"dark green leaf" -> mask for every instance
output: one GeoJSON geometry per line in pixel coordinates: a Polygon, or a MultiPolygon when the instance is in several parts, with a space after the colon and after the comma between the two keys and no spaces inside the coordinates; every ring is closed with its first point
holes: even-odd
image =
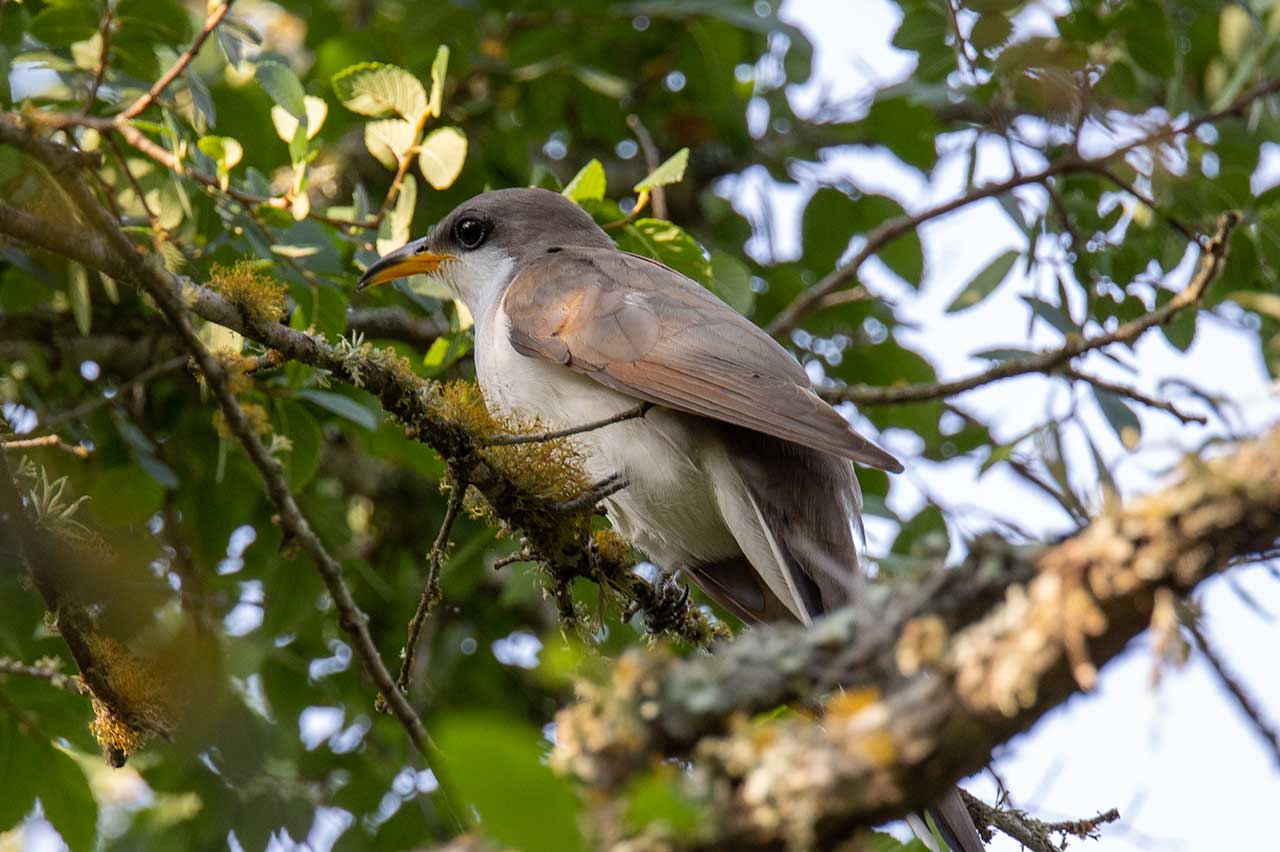
{"type": "Polygon", "coordinates": [[[1123,398],[1113,393],[1096,387],[1092,387],[1095,398],[1101,410],[1125,449],[1132,450],[1136,448],[1141,438],[1141,425],[1137,416],[1123,398]]]}
{"type": "Polygon", "coordinates": [[[445,769],[450,787],[478,811],[483,832],[524,852],[573,852],[584,847],[577,823],[580,804],[571,787],[542,762],[539,731],[516,719],[475,713],[448,717],[435,724],[436,742],[445,758],[445,769]]]}
{"type": "Polygon", "coordinates": [[[81,767],[66,752],[49,746],[37,770],[28,774],[35,782],[44,814],[73,852],[89,852],[93,847],[97,832],[98,807],[81,767]]]}
{"type": "Polygon", "coordinates": [[[995,258],[969,282],[946,309],[946,313],[954,313],[978,304],[989,296],[1004,280],[1021,254],[1014,250],[1008,250],[995,258]]]}
{"type": "Polygon", "coordinates": [[[337,393],[308,388],[297,391],[297,396],[371,431],[377,429],[379,418],[373,412],[350,397],[337,393]]]}

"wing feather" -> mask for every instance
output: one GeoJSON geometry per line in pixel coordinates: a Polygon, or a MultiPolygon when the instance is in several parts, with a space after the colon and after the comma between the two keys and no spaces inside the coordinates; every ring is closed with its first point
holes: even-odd
{"type": "Polygon", "coordinates": [[[777,342],[698,284],[651,260],[605,248],[566,248],[531,263],[515,277],[503,298],[503,308],[511,323],[509,341],[522,354],[565,364],[614,389],[657,404],[736,425],[896,473],[903,468],[895,458],[853,430],[844,419],[812,390],[807,373],[777,342]]]}

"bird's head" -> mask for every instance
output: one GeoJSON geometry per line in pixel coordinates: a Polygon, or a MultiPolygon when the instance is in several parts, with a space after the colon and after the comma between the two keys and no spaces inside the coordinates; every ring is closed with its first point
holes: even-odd
{"type": "Polygon", "coordinates": [[[427,274],[441,283],[472,309],[504,290],[523,265],[535,257],[566,246],[612,247],[612,241],[584,210],[560,194],[539,188],[495,190],[481,194],[459,205],[425,235],[380,258],[366,270],[358,285],[360,289],[415,274],[427,274]]]}

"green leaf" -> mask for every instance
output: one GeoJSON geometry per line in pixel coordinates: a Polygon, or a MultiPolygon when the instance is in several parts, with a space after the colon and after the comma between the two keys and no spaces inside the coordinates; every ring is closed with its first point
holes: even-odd
{"type": "Polygon", "coordinates": [[[365,406],[347,396],[332,392],[308,388],[297,391],[297,396],[371,431],[376,430],[380,419],[365,406]]]}
{"type": "Polygon", "coordinates": [[[652,258],[702,284],[706,284],[710,279],[711,267],[700,245],[683,229],[669,221],[650,218],[641,218],[625,226],[618,237],[618,246],[624,250],[652,258]]]}
{"type": "Polygon", "coordinates": [[[456,333],[441,336],[434,341],[423,358],[423,365],[433,376],[442,373],[454,364],[471,350],[474,336],[468,333],[456,333]]]}
{"type": "MultiPolygon", "coordinates": [[[[304,95],[304,108],[306,116],[305,129],[305,138],[310,140],[319,132],[327,116],[328,106],[323,99],[312,95],[304,95]]],[[[277,104],[273,106],[270,112],[272,123],[279,138],[286,143],[291,143],[295,140],[302,125],[289,111],[277,104]]]]}
{"type": "Polygon", "coordinates": [[[1130,406],[1119,396],[1109,391],[1091,386],[1095,398],[1102,412],[1124,447],[1131,451],[1137,448],[1142,432],[1140,421],[1130,406]]]}
{"type": "Polygon", "coordinates": [[[635,192],[645,192],[657,187],[673,184],[682,180],[688,163],[690,153],[688,148],[683,148],[674,155],[660,165],[634,187],[635,192]]]}
{"type": "Polygon", "coordinates": [[[339,99],[347,109],[366,116],[380,116],[390,112],[396,112],[410,122],[417,123],[428,108],[427,96],[421,82],[406,70],[394,65],[372,62],[367,62],[348,67],[333,77],[332,84],[339,99]]]}
{"type": "Polygon", "coordinates": [[[299,403],[285,400],[277,405],[278,432],[290,441],[292,447],[282,455],[291,488],[298,489],[305,485],[315,473],[319,464],[319,452],[323,442],[321,430],[312,415],[299,403]]]}
{"type": "Polygon", "coordinates": [[[364,129],[364,139],[366,147],[370,154],[389,170],[396,170],[402,157],[409,152],[415,142],[413,125],[403,118],[386,118],[367,122],[364,129]]]}
{"type": "Polygon", "coordinates": [[[463,168],[467,152],[467,137],[460,129],[453,127],[442,127],[433,131],[424,138],[419,153],[419,166],[424,176],[434,189],[441,190],[446,189],[454,183],[463,168]]]}
{"type": "Polygon", "coordinates": [[[193,38],[190,15],[178,0],[120,0],[116,7],[116,16],[125,37],[129,39],[154,41],[170,45],[182,44],[193,38]]]}
{"type": "Polygon", "coordinates": [[[749,315],[754,305],[755,295],[751,288],[751,273],[748,267],[737,258],[727,253],[718,250],[712,252],[710,258],[711,275],[708,288],[725,302],[740,313],[749,315]]]}
{"type": "Polygon", "coordinates": [[[603,199],[606,188],[606,175],[603,167],[598,159],[592,159],[572,178],[562,191],[562,195],[578,203],[585,201],[597,201],[603,199]]]}
{"type": "Polygon", "coordinates": [[[1129,55],[1139,67],[1158,78],[1167,79],[1173,75],[1175,68],[1174,61],[1177,54],[1164,6],[1156,0],[1130,0],[1121,6],[1116,15],[1117,28],[1129,55]]]}
{"type": "MultiPolygon", "coordinates": [[[[0,777],[11,779],[37,777],[43,768],[46,745],[37,741],[35,733],[18,725],[17,720],[12,714],[6,713],[0,720],[0,777]]],[[[36,799],[35,784],[16,783],[7,785],[6,794],[0,797],[0,834],[18,824],[31,811],[36,799]]]]}
{"type": "Polygon", "coordinates": [[[87,336],[91,329],[92,309],[87,270],[78,263],[70,263],[69,271],[68,293],[77,329],[82,336],[87,336]]]}
{"type": "MultiPolygon", "coordinates": [[[[802,219],[802,231],[804,251],[803,261],[811,269],[824,274],[834,268],[848,246],[853,234],[869,233],[887,220],[902,216],[906,213],[898,202],[885,196],[868,194],[855,198],[833,188],[822,188],[817,191],[806,206],[802,219]]],[[[880,260],[908,284],[918,288],[924,276],[924,260],[923,249],[918,233],[912,230],[886,243],[877,254],[880,260]]]]}
{"type": "Polygon", "coordinates": [[[91,499],[89,505],[98,521],[105,527],[120,527],[143,523],[163,506],[163,492],[159,484],[139,466],[130,465],[113,467],[105,471],[93,484],[89,492],[91,499]]]}
{"type": "Polygon", "coordinates": [[[1023,296],[1022,300],[1031,308],[1034,316],[1044,320],[1063,334],[1067,335],[1079,333],[1080,330],[1064,309],[1037,297],[1023,296]]]}
{"type": "Polygon", "coordinates": [[[430,70],[431,88],[427,109],[430,117],[439,117],[442,112],[443,96],[450,51],[446,45],[441,45],[438,49],[430,70]]]}
{"type": "Polygon", "coordinates": [[[199,139],[197,143],[199,150],[214,160],[220,181],[224,189],[228,186],[230,170],[242,160],[244,151],[240,143],[233,138],[217,136],[207,136],[199,139]]]}
{"type": "Polygon", "coordinates": [[[982,15],[972,28],[970,35],[970,42],[979,50],[988,50],[1002,45],[1010,36],[1012,32],[1012,25],[1009,19],[1005,15],[993,12],[982,15]]]}
{"type": "Polygon", "coordinates": [[[97,30],[101,11],[97,3],[81,2],[68,2],[48,5],[32,19],[28,31],[31,36],[52,47],[68,46],[74,42],[90,39],[97,30]]]}
{"type": "Polygon", "coordinates": [[[307,122],[307,114],[305,92],[300,81],[290,68],[279,62],[271,60],[265,60],[257,63],[254,76],[272,101],[299,122],[307,122]]]}
{"type": "Polygon", "coordinates": [[[668,767],[663,767],[641,777],[632,783],[626,791],[624,820],[635,831],[641,831],[657,824],[663,824],[664,830],[682,835],[697,834],[699,829],[708,825],[708,815],[700,804],[683,794],[679,784],[679,775],[668,767]]]}
{"type": "Polygon", "coordinates": [[[1021,254],[1014,250],[1008,250],[995,258],[982,270],[978,273],[955,298],[946,309],[946,313],[955,313],[977,305],[988,297],[1004,280],[1021,254]]]}
{"type": "Polygon", "coordinates": [[[98,806],[82,769],[70,755],[59,749],[50,747],[36,772],[31,773],[37,787],[44,814],[73,852],[88,852],[93,848],[97,833],[98,806]]]}
{"type": "Polygon", "coordinates": [[[580,803],[572,787],[543,763],[539,731],[518,720],[473,712],[447,717],[436,724],[435,731],[449,785],[461,799],[473,805],[479,815],[483,832],[524,852],[573,852],[584,848],[578,825],[580,803]]]}

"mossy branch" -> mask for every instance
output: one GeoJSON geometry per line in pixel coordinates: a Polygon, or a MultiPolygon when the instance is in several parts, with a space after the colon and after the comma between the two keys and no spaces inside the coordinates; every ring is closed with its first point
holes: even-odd
{"type": "MultiPolygon", "coordinates": [[[[1016,549],[993,538],[976,541],[965,563],[904,594],[874,586],[860,602],[804,628],[776,626],[754,630],[709,656],[681,659],[661,650],[631,652],[614,669],[611,682],[587,688],[580,702],[559,713],[553,763],[600,789],[621,790],[638,773],[674,756],[692,760],[691,771],[678,779],[684,795],[708,813],[704,834],[633,847],[670,850],[836,848],[857,830],[921,807],[949,785],[989,763],[993,749],[1031,727],[1044,713],[1095,683],[1098,670],[1150,624],[1159,606],[1242,558],[1267,551],[1280,536],[1280,427],[1218,459],[1188,458],[1175,484],[1126,506],[1111,506],[1073,537],[1050,547],[1016,549]],[[820,723],[798,713],[752,720],[752,715],[827,694],[820,723]]],[[[603,846],[641,841],[601,809],[596,827],[603,846]]]]}

